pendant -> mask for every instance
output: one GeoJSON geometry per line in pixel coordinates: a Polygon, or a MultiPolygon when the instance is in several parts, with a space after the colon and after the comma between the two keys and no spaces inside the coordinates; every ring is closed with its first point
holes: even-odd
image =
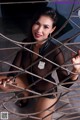
{"type": "Polygon", "coordinates": [[[45,62],[41,61],[39,61],[38,68],[40,69],[44,69],[45,67],[45,62]]]}

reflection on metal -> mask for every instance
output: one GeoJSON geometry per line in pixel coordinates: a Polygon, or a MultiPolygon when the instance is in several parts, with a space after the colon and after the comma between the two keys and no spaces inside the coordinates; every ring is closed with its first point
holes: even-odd
{"type": "MultiPolygon", "coordinates": [[[[10,2],[12,1],[6,2],[1,1],[3,2],[0,1],[0,4],[24,4],[33,3],[31,4],[40,3],[53,2],[53,0],[42,0],[44,1],[40,0],[34,0],[30,1],[26,0],[27,1],[18,1],[10,2]]],[[[56,0],[54,0],[54,1],[55,1],[56,0]]]]}
{"type": "MultiPolygon", "coordinates": [[[[22,91],[28,91],[28,92],[33,94],[32,96],[17,98],[16,99],[16,95],[13,95],[9,97],[6,97],[6,100],[3,100],[3,98],[0,102],[1,107],[3,106],[7,111],[18,116],[22,118],[32,118],[36,120],[44,120],[50,115],[56,113],[61,113],[61,116],[57,118],[53,118],[56,120],[74,120],[72,119],[77,120],[78,117],[80,120],[80,115],[78,111],[71,111],[72,110],[80,109],[80,106],[75,107],[73,106],[67,106],[72,102],[70,101],[66,101],[67,97],[69,99],[80,97],[80,94],[75,95],[73,94],[69,96],[69,95],[68,94],[73,92],[80,91],[80,90],[79,86],[71,88],[65,88],[61,91],[55,92],[48,92],[52,90],[51,89],[47,91],[47,92],[43,94],[33,91],[28,88],[32,87],[34,84],[38,83],[42,78],[45,81],[52,83],[50,84],[55,84],[57,88],[58,88],[64,84],[69,84],[71,83],[67,83],[69,82],[64,83],[65,80],[66,82],[68,78],[64,80],[60,83],[58,83],[58,84],[48,80],[44,78],[49,75],[52,71],[49,73],[43,78],[42,77],[32,73],[27,70],[37,62],[38,62],[38,60],[33,64],[32,64],[25,69],[20,68],[6,61],[6,60],[11,59],[9,58],[15,54],[15,52],[10,55],[6,57],[2,60],[0,60],[0,63],[8,65],[18,69],[17,72],[17,76],[16,74],[15,78],[21,74],[23,73],[27,73],[31,75],[36,76],[38,79],[39,80],[32,84],[26,89],[19,87],[13,84],[5,83],[13,87],[20,89],[21,90],[15,90],[7,92],[0,92],[0,94],[8,94],[18,92],[19,95],[22,91]],[[33,112],[25,114],[19,113],[14,111],[10,109],[5,105],[7,104],[11,101],[13,102],[17,100],[28,99],[38,98],[41,97],[49,95],[51,95],[53,94],[58,96],[57,100],[54,104],[42,111],[37,112],[33,112]],[[51,111],[51,113],[46,116],[42,119],[37,117],[34,116],[47,110],[48,110],[55,105],[57,105],[60,101],[64,103],[62,104],[61,104],[54,110],[56,111],[51,111]],[[74,114],[79,114],[75,116],[74,115],[74,114]],[[72,112],[67,112],[68,110],[72,112]],[[69,116],[72,115],[71,117],[69,116]],[[68,96],[66,96],[67,94],[68,96]]],[[[4,40],[8,41],[16,45],[18,47],[6,48],[0,48],[0,52],[3,51],[12,50],[17,49],[15,50],[25,49],[25,50],[37,55],[41,58],[39,59],[44,59],[53,64],[57,66],[57,68],[53,70],[55,70],[59,68],[61,68],[71,73],[76,74],[70,71],[72,70],[70,70],[63,67],[65,66],[70,67],[74,65],[69,63],[68,63],[71,59],[71,57],[66,60],[65,64],[61,66],[53,62],[48,59],[47,60],[47,55],[51,54],[54,50],[53,50],[46,55],[44,57],[30,50],[25,47],[23,47],[23,43],[24,45],[31,44],[36,44],[36,42],[28,43],[17,42],[16,40],[13,40],[7,37],[1,33],[0,32],[0,37],[4,40]]],[[[66,48],[64,49],[70,52],[74,52],[76,56],[77,52],[77,51],[72,48],[75,45],[76,48],[76,44],[80,45],[80,41],[79,43],[69,43],[71,40],[79,35],[80,35],[80,32],[73,34],[73,36],[68,39],[67,39],[62,42],[61,43],[58,39],[54,39],[53,37],[61,31],[66,25],[69,21],[70,21],[80,29],[80,26],[79,26],[71,20],[72,18],[72,12],[73,12],[79,9],[79,7],[74,10],[74,5],[73,3],[69,16],[67,20],[64,24],[59,30],[59,31],[55,33],[52,37],[52,40],[53,39],[59,43],[57,47],[54,49],[63,48],[61,49],[66,48]]],[[[9,71],[3,72],[4,71],[0,72],[0,75],[11,73],[15,73],[17,71],[9,71]]],[[[80,100],[75,100],[77,99],[74,100],[74,105],[77,101],[79,105],[80,104],[80,100]]],[[[79,85],[80,85],[80,81],[75,82],[79,85]]],[[[7,4],[6,2],[5,4],[7,4]]],[[[75,1],[74,2],[75,4],[75,1]]]]}

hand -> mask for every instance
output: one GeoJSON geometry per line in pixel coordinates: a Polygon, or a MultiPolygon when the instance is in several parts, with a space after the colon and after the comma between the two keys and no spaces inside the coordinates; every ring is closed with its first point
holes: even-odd
{"type": "Polygon", "coordinates": [[[13,77],[2,77],[2,79],[0,81],[0,85],[3,85],[3,87],[6,87],[7,83],[11,84],[15,84],[14,83],[13,77]]]}
{"type": "Polygon", "coordinates": [[[76,57],[72,58],[72,64],[77,64],[75,65],[74,66],[75,72],[76,70],[79,74],[80,72],[80,51],[79,49],[78,54],[76,57]]]}

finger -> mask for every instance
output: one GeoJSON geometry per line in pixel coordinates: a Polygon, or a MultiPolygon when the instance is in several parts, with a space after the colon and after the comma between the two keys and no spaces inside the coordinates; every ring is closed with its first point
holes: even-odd
{"type": "Polygon", "coordinates": [[[12,81],[8,82],[11,84],[14,82],[12,81]]]}
{"type": "Polygon", "coordinates": [[[7,79],[7,82],[10,82],[10,79],[7,79]]]}
{"type": "Polygon", "coordinates": [[[79,54],[72,53],[72,58],[74,62],[75,60],[78,55],[79,54]]]}
{"type": "Polygon", "coordinates": [[[78,52],[78,55],[80,55],[80,49],[78,52]]]}
{"type": "Polygon", "coordinates": [[[6,87],[6,80],[3,84],[4,87],[6,87]]]}
{"type": "Polygon", "coordinates": [[[76,62],[75,61],[75,58],[72,58],[72,63],[76,62]]]}
{"type": "Polygon", "coordinates": [[[4,84],[3,83],[3,80],[0,80],[0,85],[4,84]]]}

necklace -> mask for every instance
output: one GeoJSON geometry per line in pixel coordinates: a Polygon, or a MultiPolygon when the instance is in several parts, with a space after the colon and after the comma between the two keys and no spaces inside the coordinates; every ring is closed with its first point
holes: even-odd
{"type": "Polygon", "coordinates": [[[45,62],[41,61],[39,61],[38,68],[40,69],[44,69],[45,67],[45,62]]]}

